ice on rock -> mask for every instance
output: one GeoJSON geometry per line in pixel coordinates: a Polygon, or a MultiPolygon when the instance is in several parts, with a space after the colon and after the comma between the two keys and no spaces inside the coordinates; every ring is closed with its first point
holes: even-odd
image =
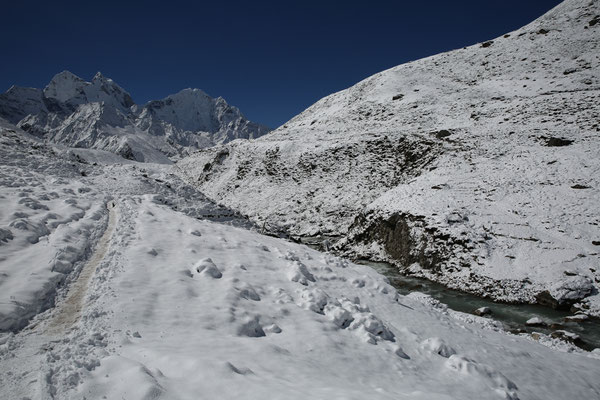
{"type": "Polygon", "coordinates": [[[222,277],[222,274],[218,267],[215,265],[211,258],[203,258],[194,265],[193,270],[197,273],[204,275],[209,276],[215,279],[218,279],[222,277]]]}
{"type": "Polygon", "coordinates": [[[564,318],[565,321],[570,322],[581,322],[589,319],[588,315],[584,314],[575,314],[577,315],[568,316],[564,318]]]}
{"type": "Polygon", "coordinates": [[[532,317],[525,322],[526,325],[531,326],[543,326],[547,324],[541,319],[542,318],[537,317],[532,317]]]}

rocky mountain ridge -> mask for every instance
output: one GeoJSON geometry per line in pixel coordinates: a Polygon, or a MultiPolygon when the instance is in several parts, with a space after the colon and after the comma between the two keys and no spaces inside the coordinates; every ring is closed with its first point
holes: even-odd
{"type": "Polygon", "coordinates": [[[91,148],[110,151],[129,159],[138,161],[163,162],[186,155],[189,151],[224,143],[239,138],[256,138],[270,131],[267,127],[248,121],[238,108],[231,106],[222,98],[213,98],[199,89],[185,89],[162,100],[152,101],[144,105],[137,105],[129,94],[112,80],[98,72],[89,83],[68,71],[63,71],[55,76],[44,89],[26,88],[14,86],[0,96],[0,116],[29,133],[49,141],[71,147],[91,148]]]}

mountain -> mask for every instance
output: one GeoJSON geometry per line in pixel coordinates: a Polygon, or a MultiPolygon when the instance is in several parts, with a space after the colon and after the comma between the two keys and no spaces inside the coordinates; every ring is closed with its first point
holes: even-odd
{"type": "Polygon", "coordinates": [[[283,230],[293,235],[330,237],[340,255],[391,261],[407,273],[425,277],[451,287],[504,301],[548,304],[560,308],[574,307],[600,316],[600,255],[600,138],[600,1],[567,0],[529,25],[495,39],[391,68],[340,92],[325,97],[269,135],[252,142],[235,142],[201,151],[177,163],[183,176],[214,200],[246,214],[268,230],[283,230]]]}
{"type": "Polygon", "coordinates": [[[63,71],[55,76],[43,90],[32,88],[11,87],[8,91],[0,95],[0,116],[27,132],[51,142],[73,147],[91,148],[111,151],[128,159],[139,161],[167,163],[196,149],[224,143],[238,138],[251,139],[265,134],[270,130],[264,126],[248,121],[236,107],[231,106],[221,97],[215,99],[198,89],[186,89],[162,100],[152,101],[144,105],[136,105],[129,94],[112,80],[98,72],[89,83],[69,71],[63,71]]]}

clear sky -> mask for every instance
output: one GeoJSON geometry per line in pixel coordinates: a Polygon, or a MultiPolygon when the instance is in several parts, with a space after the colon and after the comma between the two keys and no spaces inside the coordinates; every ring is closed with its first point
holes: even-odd
{"type": "Polygon", "coordinates": [[[0,91],[14,85],[44,87],[54,74],[66,69],[89,81],[98,70],[130,92],[137,104],[161,98],[187,87],[200,88],[212,96],[222,96],[231,104],[239,107],[250,120],[277,127],[322,97],[345,88],[375,73],[405,62],[490,39],[525,25],[558,4],[560,0],[501,0],[355,1],[257,1],[214,0],[210,2],[165,0],[159,2],[111,1],[20,1],[2,2],[0,36],[1,43],[0,91]]]}

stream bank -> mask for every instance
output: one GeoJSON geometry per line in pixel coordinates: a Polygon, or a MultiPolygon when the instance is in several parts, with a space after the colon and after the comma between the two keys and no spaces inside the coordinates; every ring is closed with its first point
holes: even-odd
{"type": "MultiPolygon", "coordinates": [[[[354,263],[369,266],[389,279],[391,285],[395,287],[401,295],[406,295],[412,292],[419,292],[429,295],[444,304],[453,310],[466,313],[477,314],[477,310],[490,309],[485,316],[501,322],[506,330],[513,333],[528,333],[533,335],[541,333],[550,336],[561,336],[562,330],[577,335],[578,339],[571,341],[577,346],[588,351],[600,348],[600,321],[594,318],[589,318],[582,320],[567,320],[575,315],[571,311],[557,310],[546,306],[535,304],[516,304],[499,302],[472,294],[448,288],[441,284],[422,278],[402,274],[398,268],[389,263],[358,259],[354,263]],[[534,325],[526,323],[535,317],[541,322],[534,325]]],[[[328,251],[331,243],[335,243],[338,237],[324,237],[300,237],[298,241],[320,251],[328,251]]]]}

